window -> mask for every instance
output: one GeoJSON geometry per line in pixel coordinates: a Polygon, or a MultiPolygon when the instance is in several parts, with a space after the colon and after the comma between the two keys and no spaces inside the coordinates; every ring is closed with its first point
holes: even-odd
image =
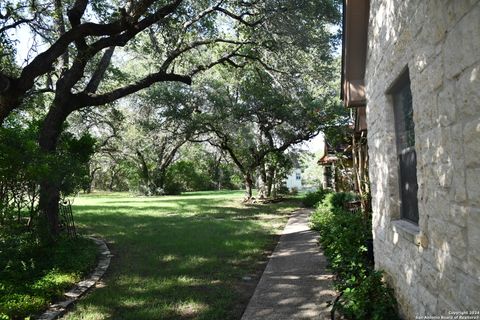
{"type": "Polygon", "coordinates": [[[298,171],[296,174],[296,180],[301,180],[301,175],[298,171]]]}
{"type": "Polygon", "coordinates": [[[410,86],[410,82],[408,69],[406,69],[393,86],[389,93],[393,96],[395,130],[399,168],[399,185],[401,208],[401,218],[409,221],[418,224],[418,205],[417,194],[418,186],[417,182],[416,165],[415,139],[414,128],[412,102],[412,96],[410,86]]]}

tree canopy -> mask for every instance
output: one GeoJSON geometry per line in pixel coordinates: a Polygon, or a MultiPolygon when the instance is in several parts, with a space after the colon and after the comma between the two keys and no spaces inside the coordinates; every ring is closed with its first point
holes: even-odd
{"type": "MultiPolygon", "coordinates": [[[[330,121],[329,110],[333,105],[331,83],[334,75],[333,52],[339,37],[334,26],[340,19],[338,0],[309,1],[269,0],[108,0],[7,0],[0,3],[0,123],[4,128],[19,120],[24,128],[32,120],[38,121],[37,140],[39,153],[54,158],[61,153],[61,135],[76,116],[95,118],[99,124],[109,113],[101,110],[114,109],[120,99],[150,88],[150,93],[159,95],[149,109],[164,108],[174,113],[161,117],[173,117],[177,122],[166,125],[161,118],[135,123],[139,133],[151,136],[151,131],[164,132],[151,143],[161,149],[162,141],[170,148],[195,139],[189,134],[180,139],[180,134],[167,135],[164,128],[188,125],[195,132],[226,151],[244,174],[253,172],[269,154],[286,150],[289,145],[311,137],[330,121]],[[233,152],[226,140],[243,149],[233,152]],[[25,51],[25,43],[32,45],[25,51]]],[[[61,175],[45,175],[35,179],[39,187],[39,212],[46,217],[53,235],[58,233],[58,204],[64,179],[61,175]]],[[[98,151],[110,140],[108,135],[97,146],[98,151]]],[[[137,103],[142,98],[131,98],[130,102],[137,103]]]]}
{"type": "MultiPolygon", "coordinates": [[[[54,92],[56,96],[75,101],[60,109],[65,113],[85,107],[106,104],[158,82],[177,81],[190,84],[193,76],[217,64],[225,63],[235,66],[243,65],[246,60],[256,60],[267,66],[275,67],[276,60],[288,50],[292,54],[292,46],[304,51],[319,51],[328,56],[331,37],[326,24],[336,22],[339,17],[335,1],[288,1],[284,0],[266,1],[180,1],[127,0],[123,1],[90,1],[86,0],[66,1],[59,0],[49,1],[10,0],[0,3],[0,33],[3,39],[2,50],[14,50],[15,32],[10,32],[21,26],[29,29],[35,40],[24,65],[19,68],[4,68],[0,73],[0,124],[12,110],[20,107],[23,99],[37,89],[54,92]],[[136,79],[130,79],[109,90],[104,85],[106,72],[114,72],[115,64],[112,58],[116,47],[126,47],[147,57],[149,68],[136,79]]],[[[2,65],[7,64],[12,55],[2,56],[2,65]]]]}

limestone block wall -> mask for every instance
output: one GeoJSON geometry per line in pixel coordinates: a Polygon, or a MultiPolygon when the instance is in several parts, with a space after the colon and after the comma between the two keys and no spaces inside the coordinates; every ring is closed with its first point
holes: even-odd
{"type": "Polygon", "coordinates": [[[367,117],[369,132],[370,176],[373,200],[373,227],[376,268],[386,271],[387,278],[394,287],[403,317],[448,315],[451,311],[480,310],[480,0],[371,0],[366,73],[367,117]],[[400,220],[398,173],[392,100],[386,91],[408,65],[410,75],[416,140],[419,217],[419,226],[400,220]]]}

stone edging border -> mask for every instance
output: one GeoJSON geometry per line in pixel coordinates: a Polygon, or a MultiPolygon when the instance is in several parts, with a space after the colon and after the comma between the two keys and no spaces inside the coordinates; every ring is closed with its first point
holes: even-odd
{"type": "Polygon", "coordinates": [[[110,265],[110,261],[112,256],[109,249],[104,241],[93,237],[87,237],[95,242],[98,246],[100,254],[98,263],[94,271],[84,280],[77,283],[74,287],[64,294],[66,300],[53,304],[51,304],[45,312],[35,319],[42,320],[51,320],[56,319],[66,313],[68,307],[82,296],[100,280],[110,265]]]}

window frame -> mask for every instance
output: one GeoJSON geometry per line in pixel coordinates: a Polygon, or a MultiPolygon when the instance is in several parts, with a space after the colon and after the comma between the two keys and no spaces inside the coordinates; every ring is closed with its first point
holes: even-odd
{"type": "Polygon", "coordinates": [[[394,123],[394,127],[396,150],[396,158],[398,169],[398,182],[399,190],[398,190],[400,206],[400,218],[416,225],[419,223],[418,194],[417,161],[415,143],[415,124],[413,118],[413,100],[411,90],[411,82],[408,67],[406,67],[397,78],[387,92],[392,97],[392,108],[394,123]]]}
{"type": "Polygon", "coordinates": [[[295,180],[301,180],[301,173],[300,172],[296,172],[295,175],[295,180]]]}

